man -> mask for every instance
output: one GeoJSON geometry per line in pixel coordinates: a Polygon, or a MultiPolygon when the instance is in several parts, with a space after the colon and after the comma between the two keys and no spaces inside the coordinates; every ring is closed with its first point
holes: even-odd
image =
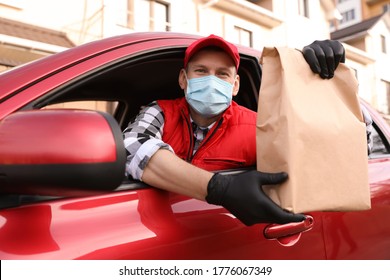
{"type": "MultiPolygon", "coordinates": [[[[287,180],[287,174],[283,172],[274,174],[258,172],[254,170],[237,175],[222,175],[211,171],[237,167],[252,166],[256,165],[256,113],[236,104],[232,99],[239,91],[240,78],[237,73],[240,61],[237,47],[214,34],[191,43],[185,52],[184,67],[179,74],[178,83],[186,96],[175,100],[158,100],[144,108],[124,132],[126,149],[128,153],[126,168],[127,174],[152,186],[205,201],[211,204],[222,205],[246,225],[265,222],[285,223],[302,221],[306,217],[301,214],[294,214],[283,210],[264,194],[261,185],[277,185],[287,180]]],[[[344,48],[338,41],[317,41],[303,49],[303,55],[313,71],[323,78],[332,78],[335,70],[339,63],[345,60],[344,48]]]]}

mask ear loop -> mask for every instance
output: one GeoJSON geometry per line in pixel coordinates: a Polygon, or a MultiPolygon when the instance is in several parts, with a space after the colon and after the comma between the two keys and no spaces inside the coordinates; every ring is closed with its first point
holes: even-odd
{"type": "Polygon", "coordinates": [[[189,81],[186,71],[186,69],[182,69],[185,71],[183,71],[186,81],[186,90],[184,92],[186,96],[189,90],[189,81]]]}
{"type": "Polygon", "coordinates": [[[185,71],[183,71],[185,78],[187,82],[188,85],[188,78],[186,73],[186,69],[182,69],[185,71]]]}

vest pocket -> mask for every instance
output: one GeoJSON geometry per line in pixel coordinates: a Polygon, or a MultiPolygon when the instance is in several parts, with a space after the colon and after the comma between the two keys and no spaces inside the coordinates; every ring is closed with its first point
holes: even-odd
{"type": "Polygon", "coordinates": [[[204,158],[203,160],[205,164],[206,165],[211,167],[214,169],[229,169],[233,168],[242,167],[246,165],[246,160],[241,158],[229,158],[223,157],[225,158],[204,158]]]}

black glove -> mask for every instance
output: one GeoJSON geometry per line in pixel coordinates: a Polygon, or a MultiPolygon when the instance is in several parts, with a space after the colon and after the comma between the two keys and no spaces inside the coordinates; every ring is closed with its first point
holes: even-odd
{"type": "Polygon", "coordinates": [[[234,215],[247,226],[257,223],[277,223],[282,224],[292,222],[298,222],[304,220],[305,216],[301,214],[295,214],[285,211],[271,200],[263,191],[262,185],[279,184],[286,180],[288,176],[287,173],[264,173],[256,171],[250,171],[236,175],[222,175],[217,173],[213,175],[208,184],[206,200],[209,204],[221,205],[234,215]]]}
{"type": "Polygon", "coordinates": [[[323,41],[315,41],[311,44],[303,48],[302,52],[305,59],[310,66],[311,70],[315,73],[319,74],[321,78],[326,79],[333,78],[335,69],[336,69],[340,62],[345,63],[345,51],[343,45],[339,41],[331,40],[325,40],[323,41]]]}

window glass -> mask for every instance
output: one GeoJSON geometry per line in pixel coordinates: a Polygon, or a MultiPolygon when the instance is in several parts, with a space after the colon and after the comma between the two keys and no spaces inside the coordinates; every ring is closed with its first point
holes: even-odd
{"type": "Polygon", "coordinates": [[[148,1],[143,0],[141,1],[135,1],[134,6],[134,16],[135,14],[134,20],[135,28],[140,31],[149,31],[150,10],[150,2],[148,1]]]}
{"type": "Polygon", "coordinates": [[[145,31],[170,31],[170,25],[169,4],[162,1],[143,0],[139,1],[134,1],[134,22],[136,30],[145,31]]]}
{"type": "Polygon", "coordinates": [[[382,134],[375,124],[373,126],[372,136],[373,140],[373,145],[370,157],[374,157],[382,155],[386,155],[390,154],[389,147],[389,143],[388,145],[387,141],[382,134]]]}
{"type": "Polygon", "coordinates": [[[377,95],[378,102],[378,107],[377,109],[382,113],[387,115],[390,114],[390,82],[383,80],[382,79],[379,85],[380,85],[379,92],[381,93],[377,95]]]}
{"type": "Polygon", "coordinates": [[[93,100],[89,101],[78,101],[61,103],[57,104],[49,105],[41,109],[51,109],[60,108],[77,109],[81,109],[94,110],[106,112],[112,114],[113,114],[118,104],[118,102],[105,101],[98,101],[93,100]]]}
{"type": "Polygon", "coordinates": [[[252,47],[252,32],[243,28],[236,26],[234,28],[235,38],[235,42],[242,45],[249,47],[252,47]]]}
{"type": "Polygon", "coordinates": [[[356,10],[352,9],[347,11],[341,14],[342,16],[342,20],[340,22],[341,24],[344,23],[351,21],[355,19],[355,11],[356,10]]]}
{"type": "Polygon", "coordinates": [[[382,9],[383,13],[389,12],[390,10],[390,3],[383,5],[382,9]]]}
{"type": "Polygon", "coordinates": [[[153,21],[153,31],[169,31],[168,5],[155,1],[153,7],[151,20],[153,21]]]}
{"type": "Polygon", "coordinates": [[[116,23],[122,26],[128,26],[128,4],[128,0],[117,0],[116,7],[117,12],[116,15],[116,23]]]}
{"type": "Polygon", "coordinates": [[[386,53],[385,54],[387,53],[386,38],[384,35],[379,36],[381,37],[381,47],[382,53],[386,53]]]}
{"type": "Polygon", "coordinates": [[[309,18],[309,1],[307,0],[298,0],[298,3],[299,15],[309,18]]]}

